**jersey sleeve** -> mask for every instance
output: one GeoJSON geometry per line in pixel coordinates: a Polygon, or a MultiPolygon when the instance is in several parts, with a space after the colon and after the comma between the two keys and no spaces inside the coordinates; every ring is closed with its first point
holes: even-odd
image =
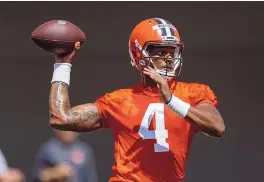
{"type": "Polygon", "coordinates": [[[215,106],[218,104],[218,100],[215,94],[210,88],[209,86],[202,84],[193,84],[190,89],[191,94],[193,102],[193,106],[194,104],[195,106],[202,103],[206,103],[211,104],[215,106]]]}
{"type": "Polygon", "coordinates": [[[119,106],[118,99],[118,97],[116,93],[108,93],[103,96],[102,96],[97,99],[96,98],[95,104],[97,107],[99,112],[100,120],[101,123],[103,128],[110,128],[113,121],[113,116],[115,112],[116,108],[120,107],[119,106]]]}

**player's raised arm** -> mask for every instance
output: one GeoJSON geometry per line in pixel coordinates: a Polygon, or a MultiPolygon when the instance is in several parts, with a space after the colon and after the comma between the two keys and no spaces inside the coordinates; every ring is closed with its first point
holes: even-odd
{"type": "Polygon", "coordinates": [[[95,104],[91,103],[80,105],[71,108],[69,97],[68,88],[70,80],[71,62],[76,53],[80,48],[80,44],[76,43],[74,51],[70,54],[65,56],[56,56],[56,62],[54,66],[54,71],[52,80],[52,84],[50,92],[49,102],[50,118],[50,125],[54,128],[62,130],[81,131],[89,131],[100,128],[99,118],[100,119],[98,110],[95,104]]]}
{"type": "Polygon", "coordinates": [[[71,61],[76,54],[76,52],[80,49],[80,45],[86,40],[86,36],[84,32],[77,26],[70,22],[65,20],[52,20],[41,25],[36,28],[31,34],[31,38],[38,47],[45,51],[56,55],[56,62],[54,65],[54,69],[51,88],[50,93],[49,105],[50,111],[50,125],[56,129],[76,131],[88,131],[93,130],[100,127],[99,120],[99,114],[97,108],[93,103],[80,105],[72,108],[71,109],[68,92],[68,88],[70,81],[71,61]]]}

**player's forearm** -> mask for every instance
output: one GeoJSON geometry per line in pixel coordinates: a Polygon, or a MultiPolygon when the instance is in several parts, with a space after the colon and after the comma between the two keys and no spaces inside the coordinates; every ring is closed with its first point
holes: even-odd
{"type": "Polygon", "coordinates": [[[191,107],[190,108],[186,116],[186,118],[190,119],[195,124],[199,127],[200,130],[207,134],[211,136],[217,137],[221,137],[223,134],[225,130],[225,127],[223,119],[217,111],[214,112],[213,110],[209,111],[201,108],[191,107]]]}
{"type": "Polygon", "coordinates": [[[224,122],[220,114],[215,107],[210,104],[205,103],[199,104],[195,107],[193,107],[188,103],[185,102],[177,97],[173,95],[172,94],[167,105],[170,108],[179,115],[189,120],[193,123],[198,126],[200,130],[207,134],[211,136],[217,137],[221,137],[223,135],[225,128],[224,122]]]}
{"type": "Polygon", "coordinates": [[[69,99],[68,90],[68,85],[62,82],[56,82],[52,84],[50,92],[49,103],[49,107],[51,115],[56,117],[62,120],[63,121],[65,121],[67,117],[67,113],[70,109],[71,108],[69,99]]]}
{"type": "Polygon", "coordinates": [[[68,92],[68,88],[67,84],[60,82],[54,82],[51,87],[49,105],[50,103],[50,112],[51,116],[49,122],[52,127],[57,129],[71,131],[78,131],[83,132],[92,131],[99,128],[100,126],[99,122],[100,116],[99,118],[99,113],[96,106],[95,105],[91,103],[89,104],[85,104],[81,105],[71,108],[69,98],[68,92]]]}
{"type": "MultiPolygon", "coordinates": [[[[50,116],[50,125],[54,128],[62,130],[79,131],[91,131],[99,128],[100,126],[99,122],[100,116],[99,118],[99,113],[95,104],[85,104],[81,105],[71,108],[70,103],[68,89],[69,83],[70,85],[70,80],[71,64],[67,63],[61,63],[59,62],[54,65],[54,70],[52,80],[52,84],[50,92],[49,102],[50,116]]],[[[58,62],[60,58],[57,57],[58,62]]]]}

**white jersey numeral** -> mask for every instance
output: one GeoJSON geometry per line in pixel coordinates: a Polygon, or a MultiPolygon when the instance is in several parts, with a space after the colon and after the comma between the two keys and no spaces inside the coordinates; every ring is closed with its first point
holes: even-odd
{"type": "Polygon", "coordinates": [[[140,136],[144,139],[156,139],[157,143],[154,144],[154,151],[157,152],[165,152],[169,151],[169,145],[166,141],[166,138],[168,138],[168,130],[165,129],[164,114],[164,104],[160,103],[153,103],[149,105],[145,113],[141,123],[140,128],[138,132],[140,136]],[[156,125],[156,130],[149,130],[149,127],[151,122],[154,115],[155,113],[156,125]]]}

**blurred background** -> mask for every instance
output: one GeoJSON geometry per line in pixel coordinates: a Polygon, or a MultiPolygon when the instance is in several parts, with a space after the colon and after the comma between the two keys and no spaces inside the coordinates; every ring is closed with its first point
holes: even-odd
{"type": "MultiPolygon", "coordinates": [[[[116,89],[130,86],[138,81],[139,77],[137,70],[131,67],[128,51],[128,40],[133,27],[141,20],[152,17],[158,17],[166,19],[176,26],[185,45],[183,71],[178,79],[188,82],[197,82],[208,84],[219,98],[219,109],[226,123],[226,132],[222,140],[212,139],[200,134],[194,140],[187,163],[185,182],[259,182],[264,181],[263,173],[264,151],[263,132],[264,124],[262,116],[263,88],[263,62],[264,2],[258,2],[0,2],[0,72],[1,86],[0,93],[1,97],[0,112],[0,147],[10,165],[19,168],[25,174],[27,181],[31,180],[35,157],[43,143],[55,135],[49,125],[48,101],[50,85],[53,69],[54,57],[37,48],[30,39],[31,32],[38,26],[47,21],[55,19],[65,19],[77,25],[86,33],[87,39],[73,64],[70,92],[71,104],[75,105],[93,101],[98,97],[116,89]]],[[[80,139],[86,142],[94,151],[99,182],[107,181],[111,173],[111,167],[113,163],[113,141],[110,130],[103,129],[95,132],[81,134],[80,139]]]]}

